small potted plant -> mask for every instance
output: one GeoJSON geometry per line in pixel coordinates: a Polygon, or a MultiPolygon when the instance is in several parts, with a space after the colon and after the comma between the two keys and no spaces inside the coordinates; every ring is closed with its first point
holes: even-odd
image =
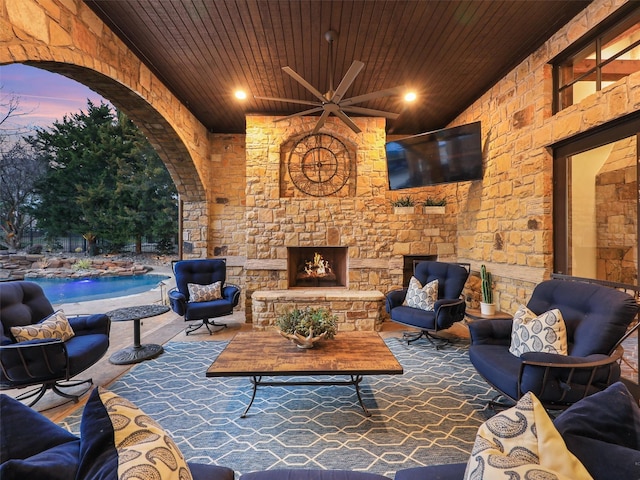
{"type": "Polygon", "coordinates": [[[492,277],[491,273],[487,271],[484,263],[481,267],[481,280],[482,300],[480,304],[481,310],[482,315],[494,315],[496,310],[495,304],[493,298],[493,288],[492,277]]]}
{"type": "Polygon", "coordinates": [[[424,213],[429,214],[444,214],[445,212],[446,198],[441,198],[441,199],[429,197],[422,203],[424,209],[424,213]]]}
{"type": "Polygon", "coordinates": [[[415,213],[415,202],[413,198],[409,195],[406,196],[397,198],[397,199],[392,201],[391,203],[394,208],[394,214],[411,214],[415,213]]]}
{"type": "Polygon", "coordinates": [[[337,317],[324,308],[317,308],[307,307],[303,309],[294,309],[278,317],[276,321],[276,326],[279,332],[282,336],[291,340],[300,348],[311,348],[320,340],[334,338],[337,330],[337,317]]]}

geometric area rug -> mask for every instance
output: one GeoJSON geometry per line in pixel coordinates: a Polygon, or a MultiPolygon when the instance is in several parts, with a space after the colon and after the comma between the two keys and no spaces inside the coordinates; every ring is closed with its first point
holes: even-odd
{"type": "MultiPolygon", "coordinates": [[[[373,415],[365,417],[352,386],[311,386],[259,387],[255,400],[246,418],[239,417],[250,400],[252,388],[248,377],[206,378],[204,373],[228,342],[169,342],[164,347],[164,353],[155,359],[138,364],[107,388],[134,403],[169,432],[188,461],[228,466],[236,471],[236,476],[252,471],[280,468],[346,469],[377,473],[392,478],[397,470],[417,466],[463,462],[467,461],[479,426],[493,414],[485,405],[495,394],[468,361],[468,343],[453,343],[438,351],[422,339],[409,345],[398,337],[385,340],[405,371],[403,375],[365,376],[360,386],[364,403],[373,415]]],[[[79,410],[60,424],[78,435],[81,415],[79,410]]]]}

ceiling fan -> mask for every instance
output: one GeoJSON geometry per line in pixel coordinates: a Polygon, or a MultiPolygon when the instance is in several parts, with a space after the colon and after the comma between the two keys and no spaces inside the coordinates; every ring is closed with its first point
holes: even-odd
{"type": "Polygon", "coordinates": [[[334,65],[333,52],[333,43],[337,38],[338,34],[332,30],[325,32],[325,38],[330,46],[329,71],[329,90],[324,95],[291,68],[287,66],[283,67],[284,71],[314,95],[319,101],[308,101],[285,98],[254,96],[255,99],[299,104],[314,106],[312,108],[281,118],[276,121],[323,112],[315,126],[313,133],[317,133],[324,124],[331,113],[338,117],[356,133],[361,133],[360,129],[345,112],[374,116],[382,116],[392,119],[397,119],[400,114],[373,109],[355,106],[357,104],[381,97],[400,94],[406,87],[400,86],[344,99],[344,95],[364,66],[363,62],[354,60],[338,86],[334,91],[333,86],[333,69],[334,65]]]}

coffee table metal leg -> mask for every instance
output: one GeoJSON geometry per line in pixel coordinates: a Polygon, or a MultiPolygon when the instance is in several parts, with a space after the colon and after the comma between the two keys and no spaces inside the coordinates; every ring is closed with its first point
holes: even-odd
{"type": "Polygon", "coordinates": [[[248,405],[245,409],[243,413],[241,414],[241,418],[245,418],[248,411],[252,405],[254,401],[256,394],[258,385],[260,382],[262,378],[261,376],[252,376],[251,378],[251,382],[253,386],[253,390],[251,399],[248,405]]]}
{"type": "Polygon", "coordinates": [[[260,385],[267,386],[291,386],[295,385],[304,386],[326,385],[330,386],[353,385],[355,389],[359,403],[364,412],[367,417],[371,417],[371,414],[364,404],[360,391],[359,386],[363,379],[363,375],[350,375],[350,381],[296,381],[272,381],[262,382],[262,376],[252,376],[250,380],[253,386],[252,396],[248,405],[240,417],[245,418],[255,399],[258,386],[260,385]]]}
{"type": "Polygon", "coordinates": [[[363,376],[361,375],[351,375],[351,379],[356,391],[357,397],[361,406],[367,417],[371,417],[371,414],[365,406],[362,399],[360,392],[359,386],[362,380],[363,380],[363,376]]]}

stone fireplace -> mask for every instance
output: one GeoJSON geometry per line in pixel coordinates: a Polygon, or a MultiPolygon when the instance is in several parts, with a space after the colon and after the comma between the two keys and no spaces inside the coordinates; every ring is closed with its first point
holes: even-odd
{"type": "MultiPolygon", "coordinates": [[[[247,115],[245,137],[220,136],[220,166],[224,167],[226,159],[244,156],[245,166],[242,194],[236,202],[233,197],[216,199],[214,213],[219,221],[213,224],[211,235],[216,254],[228,258],[229,281],[241,285],[246,318],[257,329],[270,328],[280,314],[298,306],[312,305],[329,307],[339,318],[339,330],[377,330],[385,317],[384,294],[392,289],[403,287],[404,256],[435,256],[443,260],[455,256],[456,228],[456,202],[447,203],[447,215],[427,213],[418,208],[408,213],[396,213],[391,202],[405,192],[389,192],[384,146],[387,139],[384,118],[355,117],[355,121],[363,132],[357,135],[337,119],[330,116],[320,132],[337,138],[345,150],[331,150],[345,162],[336,192],[310,188],[304,182],[304,173],[292,168],[292,153],[297,151],[293,146],[308,136],[315,126],[317,118],[307,117],[275,121],[273,116],[247,115]],[[323,267],[332,271],[330,276],[299,275],[308,267],[313,274],[323,267]]],[[[428,191],[412,193],[415,199],[446,196],[443,188],[435,187],[428,191]]],[[[214,171],[216,176],[226,173],[225,167],[214,171]]]]}
{"type": "Polygon", "coordinates": [[[287,266],[288,288],[305,288],[348,287],[348,247],[340,247],[327,246],[323,247],[287,247],[287,266]]]}

